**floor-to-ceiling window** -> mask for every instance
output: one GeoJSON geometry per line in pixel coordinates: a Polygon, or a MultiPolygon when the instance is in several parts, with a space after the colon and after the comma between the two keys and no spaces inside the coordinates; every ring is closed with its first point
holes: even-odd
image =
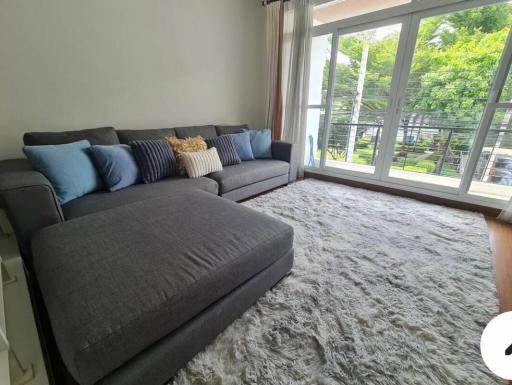
{"type": "MultiPolygon", "coordinates": [[[[312,46],[309,108],[305,166],[347,177],[365,178],[382,183],[451,195],[458,199],[497,206],[512,195],[512,76],[507,76],[511,59],[507,52],[511,45],[512,3],[505,1],[472,0],[434,7],[434,2],[402,2],[396,7],[331,23],[317,22],[312,46]]],[[[323,20],[329,19],[325,9],[340,2],[325,2],[316,10],[323,20]]]]}

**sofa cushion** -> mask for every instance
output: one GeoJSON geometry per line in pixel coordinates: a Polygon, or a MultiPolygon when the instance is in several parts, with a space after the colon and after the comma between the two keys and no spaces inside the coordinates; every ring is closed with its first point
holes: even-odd
{"type": "Polygon", "coordinates": [[[112,146],[97,145],[91,146],[89,150],[89,154],[95,165],[101,177],[106,189],[113,192],[127,187],[140,182],[140,172],[131,149],[128,145],[121,144],[112,146]]]}
{"type": "Polygon", "coordinates": [[[174,128],[177,137],[183,139],[183,138],[194,137],[199,135],[203,138],[212,138],[218,136],[215,129],[214,125],[206,125],[204,126],[178,127],[174,128]]]}
{"type": "Polygon", "coordinates": [[[158,140],[145,140],[129,142],[141,174],[142,179],[144,183],[152,183],[165,178],[176,176],[178,171],[176,159],[170,144],[164,139],[158,140]]]}
{"type": "Polygon", "coordinates": [[[152,140],[163,139],[167,137],[175,136],[175,132],[173,128],[161,128],[159,129],[149,129],[127,130],[116,130],[120,143],[124,144],[128,144],[132,141],[141,140],[152,140]]]}
{"type": "Polygon", "coordinates": [[[216,125],[215,128],[218,136],[229,134],[242,133],[246,129],[248,129],[247,123],[242,125],[216,125]]]}
{"type": "Polygon", "coordinates": [[[243,162],[237,165],[224,167],[222,171],[209,174],[208,177],[216,181],[219,185],[219,193],[221,194],[258,182],[275,177],[288,174],[289,170],[289,164],[283,161],[268,159],[258,159],[253,161],[243,162]]]}
{"type": "Polygon", "coordinates": [[[229,135],[226,135],[215,138],[207,138],[206,141],[208,148],[216,148],[223,167],[232,165],[239,164],[241,161],[234,143],[233,137],[229,135]]]}
{"type": "Polygon", "coordinates": [[[145,201],[79,218],[43,229],[33,238],[34,268],[60,353],[67,368],[80,385],[91,385],[167,335],[288,253],[293,247],[293,228],[285,223],[246,207],[204,192],[194,191],[188,193],[145,201]]]}
{"type": "Polygon", "coordinates": [[[158,197],[175,195],[183,192],[195,190],[202,190],[210,193],[216,195],[218,194],[218,186],[216,182],[208,178],[201,178],[191,179],[183,177],[165,179],[151,184],[137,184],[113,193],[102,191],[87,195],[69,202],[62,206],[64,216],[67,220],[131,203],[158,197]]]}
{"type": "Polygon", "coordinates": [[[271,129],[263,129],[261,130],[246,130],[243,132],[250,132],[250,138],[251,146],[253,154],[256,159],[265,159],[272,158],[271,146],[272,146],[271,129]]]}
{"type": "Polygon", "coordinates": [[[54,188],[58,198],[59,203],[62,204],[79,197],[97,190],[103,187],[100,177],[88,153],[91,146],[87,140],[82,140],[77,142],[55,145],[24,146],[23,151],[32,164],[33,168],[43,174],[51,183],[54,188]]]}
{"type": "Polygon", "coordinates": [[[180,158],[185,168],[187,175],[191,178],[198,178],[217,171],[221,171],[223,167],[216,148],[211,148],[203,151],[191,152],[185,152],[180,154],[180,158]]]}
{"type": "Polygon", "coordinates": [[[54,132],[34,132],[24,133],[23,140],[24,144],[29,146],[36,145],[52,145],[76,142],[82,140],[88,140],[93,145],[108,145],[119,144],[119,139],[113,127],[102,127],[100,128],[87,129],[74,131],[54,132]]]}
{"type": "Polygon", "coordinates": [[[252,150],[250,139],[250,132],[241,132],[243,133],[228,134],[233,140],[234,145],[239,157],[243,161],[250,161],[255,159],[252,150]]]}

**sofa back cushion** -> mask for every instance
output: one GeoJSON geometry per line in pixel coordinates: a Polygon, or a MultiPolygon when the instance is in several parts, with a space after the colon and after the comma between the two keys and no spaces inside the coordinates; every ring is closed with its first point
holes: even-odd
{"type": "Polygon", "coordinates": [[[126,130],[116,130],[119,140],[120,144],[128,144],[133,141],[144,140],[156,140],[163,139],[167,137],[175,136],[175,130],[172,128],[160,128],[158,129],[148,129],[126,130]]]}
{"type": "Polygon", "coordinates": [[[182,139],[189,137],[201,136],[203,138],[213,138],[218,136],[214,126],[212,125],[207,125],[203,126],[179,127],[174,128],[177,137],[182,139]]]}
{"type": "Polygon", "coordinates": [[[152,183],[162,179],[178,175],[177,174],[177,170],[176,159],[172,149],[167,140],[164,139],[158,140],[134,141],[130,143],[133,153],[140,170],[142,179],[146,183],[152,183]]]}
{"type": "Polygon", "coordinates": [[[26,146],[47,145],[54,145],[63,144],[86,140],[92,145],[110,145],[119,144],[119,139],[113,127],[103,127],[99,128],[87,129],[74,131],[54,132],[33,132],[25,133],[23,137],[23,141],[26,146]]]}
{"type": "Polygon", "coordinates": [[[82,140],[77,142],[57,145],[26,146],[22,149],[35,170],[41,172],[50,181],[56,192],[59,203],[62,204],[79,197],[97,190],[102,187],[101,180],[87,152],[90,147],[90,143],[86,140],[82,140]]]}
{"type": "Polygon", "coordinates": [[[247,124],[242,124],[244,125],[216,125],[215,127],[216,131],[219,136],[229,134],[233,134],[245,132],[243,131],[248,128],[247,124]]]}
{"type": "Polygon", "coordinates": [[[93,146],[89,149],[89,153],[99,173],[105,186],[110,192],[114,192],[137,183],[140,181],[140,174],[138,166],[135,160],[131,148],[127,145],[121,144],[119,145],[106,146],[100,145],[93,146]]]}
{"type": "Polygon", "coordinates": [[[233,141],[232,137],[228,135],[224,135],[216,138],[208,138],[205,140],[208,148],[216,148],[220,159],[223,166],[227,166],[234,165],[241,163],[241,160],[238,154],[233,141]]]}

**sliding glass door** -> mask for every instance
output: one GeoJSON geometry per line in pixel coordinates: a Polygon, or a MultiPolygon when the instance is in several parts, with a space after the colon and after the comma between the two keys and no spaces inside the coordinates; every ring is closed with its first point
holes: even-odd
{"type": "Polygon", "coordinates": [[[458,188],[474,141],[506,41],[510,26],[510,4],[506,3],[479,7],[438,15],[420,17],[418,31],[406,86],[397,130],[394,140],[393,156],[389,176],[409,181],[447,187],[458,188]]]}
{"type": "Polygon", "coordinates": [[[313,37],[309,94],[309,108],[307,121],[306,166],[319,166],[325,168],[340,169],[355,173],[374,174],[388,110],[391,86],[396,60],[402,23],[396,21],[392,23],[379,23],[337,33],[313,37]]]}
{"type": "Polygon", "coordinates": [[[332,105],[329,130],[327,134],[327,141],[325,166],[365,173],[374,173],[380,145],[386,114],[389,104],[391,82],[396,59],[401,28],[401,23],[397,23],[363,30],[351,33],[341,33],[338,40],[335,77],[333,88],[332,105]]]}
{"type": "MultiPolygon", "coordinates": [[[[305,166],[347,177],[365,178],[381,183],[478,198],[507,199],[512,195],[512,75],[508,75],[512,53],[510,33],[512,22],[512,2],[495,2],[488,0],[470,0],[446,6],[410,13],[403,16],[378,19],[362,24],[360,17],[349,20],[334,31],[314,36],[312,46],[305,166]]],[[[328,30],[321,24],[319,32],[328,30]]]]}

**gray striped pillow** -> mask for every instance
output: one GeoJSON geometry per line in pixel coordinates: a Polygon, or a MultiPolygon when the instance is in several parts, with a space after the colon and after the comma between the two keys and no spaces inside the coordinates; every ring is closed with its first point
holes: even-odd
{"type": "Polygon", "coordinates": [[[216,171],[222,171],[222,165],[217,152],[216,148],[212,148],[203,151],[193,152],[185,152],[180,154],[180,158],[185,168],[187,173],[190,178],[195,178],[203,176],[216,171]]]}
{"type": "Polygon", "coordinates": [[[214,138],[209,138],[205,139],[207,144],[208,148],[216,148],[221,162],[223,166],[235,165],[241,163],[241,160],[234,144],[233,138],[227,135],[225,136],[221,136],[214,138]]]}
{"type": "Polygon", "coordinates": [[[177,168],[176,159],[169,143],[165,140],[143,140],[139,141],[134,141],[130,142],[130,146],[141,173],[144,183],[152,183],[164,178],[175,176],[177,175],[177,168]]]}

